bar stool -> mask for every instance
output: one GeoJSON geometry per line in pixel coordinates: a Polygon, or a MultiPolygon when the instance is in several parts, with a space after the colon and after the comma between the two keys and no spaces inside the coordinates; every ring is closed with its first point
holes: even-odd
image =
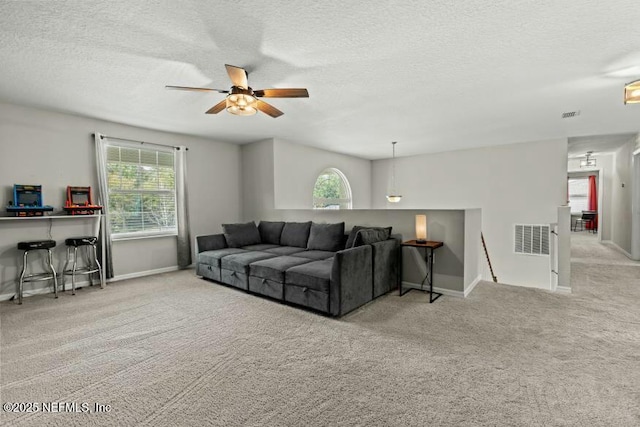
{"type": "Polygon", "coordinates": [[[24,282],[40,281],[53,279],[54,285],[54,290],[55,298],[58,298],[58,292],[57,276],[53,265],[53,261],[51,249],[56,246],[56,242],[53,240],[44,240],[40,241],[31,241],[19,242],[17,246],[18,250],[24,251],[23,256],[23,265],[18,284],[18,303],[22,305],[23,293],[23,286],[24,282]],[[46,250],[48,254],[47,258],[50,271],[42,273],[26,274],[29,251],[46,250]]]}
{"type": "Polygon", "coordinates": [[[65,275],[71,275],[72,279],[72,295],[75,295],[75,278],[76,274],[83,274],[89,276],[90,286],[93,286],[93,281],[92,274],[99,273],[100,277],[101,287],[103,287],[102,280],[102,269],[97,257],[96,243],[98,239],[92,236],[79,237],[69,238],[64,241],[67,247],[67,255],[62,277],[63,281],[63,291],[65,291],[65,275]],[[86,266],[78,268],[78,248],[85,247],[85,256],[86,266]],[[73,249],[73,265],[71,269],[67,269],[70,262],[70,256],[73,249]],[[93,258],[91,258],[91,250],[93,253],[93,258]]]}

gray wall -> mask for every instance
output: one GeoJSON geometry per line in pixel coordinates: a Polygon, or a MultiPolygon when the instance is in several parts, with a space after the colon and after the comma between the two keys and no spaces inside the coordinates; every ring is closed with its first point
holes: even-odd
{"type": "MultiPolygon", "coordinates": [[[[421,208],[436,209],[448,208],[453,209],[482,208],[482,227],[495,272],[501,283],[550,289],[549,258],[544,256],[532,256],[515,254],[513,250],[514,224],[551,224],[557,222],[557,208],[566,203],[567,155],[567,139],[554,140],[516,144],[398,158],[396,166],[396,185],[403,198],[396,208],[417,209],[421,208]]],[[[373,161],[372,208],[377,209],[391,207],[384,199],[391,165],[390,160],[373,161]]],[[[486,266],[483,270],[483,280],[492,280],[486,266]]]]}
{"type": "Polygon", "coordinates": [[[366,209],[371,207],[371,161],[355,157],[297,144],[281,140],[273,140],[273,165],[274,197],[275,207],[279,209],[311,209],[313,205],[312,193],[317,178],[324,169],[331,167],[339,169],[347,178],[351,187],[353,197],[352,202],[354,209],[366,209]]]}
{"type": "MultiPolygon", "coordinates": [[[[236,145],[182,135],[149,130],[115,123],[9,104],[0,104],[0,206],[5,206],[11,198],[12,184],[42,184],[45,203],[60,209],[64,202],[66,185],[89,185],[96,188],[96,167],[92,132],[99,132],[107,135],[170,145],[186,145],[189,149],[187,170],[191,229],[192,236],[220,231],[220,223],[238,221],[241,216],[241,165],[240,148],[236,145]]],[[[114,269],[117,276],[127,276],[149,271],[176,268],[176,237],[163,237],[114,242],[114,269]]],[[[0,295],[13,289],[12,279],[17,276],[14,247],[17,242],[26,238],[47,238],[47,229],[34,225],[35,234],[15,225],[15,221],[0,223],[0,264],[2,281],[0,295]]],[[[65,229],[70,223],[54,222],[54,237],[61,239],[79,232],[73,228],[65,229]]]]}
{"type": "Polygon", "coordinates": [[[482,221],[482,213],[481,209],[466,209],[465,216],[464,230],[465,234],[464,243],[464,288],[467,292],[471,285],[475,286],[475,282],[481,279],[484,264],[486,263],[485,256],[481,241],[482,221]]]}

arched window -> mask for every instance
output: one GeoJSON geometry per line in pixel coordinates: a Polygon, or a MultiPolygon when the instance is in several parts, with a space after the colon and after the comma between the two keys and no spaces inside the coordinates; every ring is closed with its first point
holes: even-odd
{"type": "Polygon", "coordinates": [[[333,168],[327,168],[321,172],[316,181],[313,192],[313,205],[314,209],[352,209],[352,199],[351,188],[345,175],[337,169],[333,168]]]}

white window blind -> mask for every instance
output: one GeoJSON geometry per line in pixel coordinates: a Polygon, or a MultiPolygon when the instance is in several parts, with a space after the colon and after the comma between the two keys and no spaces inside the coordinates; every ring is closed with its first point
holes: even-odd
{"type": "Polygon", "coordinates": [[[109,218],[113,238],[134,237],[148,235],[176,234],[176,197],[174,155],[173,151],[158,150],[142,144],[138,147],[132,144],[122,145],[110,142],[107,146],[107,163],[109,218]]]}
{"type": "Polygon", "coordinates": [[[568,187],[569,189],[569,204],[572,214],[580,214],[584,211],[588,210],[588,178],[570,178],[568,187]]]}

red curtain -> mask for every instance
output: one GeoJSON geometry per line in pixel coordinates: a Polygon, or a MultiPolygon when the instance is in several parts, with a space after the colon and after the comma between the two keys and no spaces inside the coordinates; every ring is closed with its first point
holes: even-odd
{"type": "MultiPolygon", "coordinates": [[[[589,180],[588,203],[588,207],[589,211],[598,211],[598,201],[596,183],[596,175],[590,175],[589,180]]],[[[597,229],[598,216],[596,214],[594,221],[586,224],[586,228],[590,230],[597,229]]]]}

